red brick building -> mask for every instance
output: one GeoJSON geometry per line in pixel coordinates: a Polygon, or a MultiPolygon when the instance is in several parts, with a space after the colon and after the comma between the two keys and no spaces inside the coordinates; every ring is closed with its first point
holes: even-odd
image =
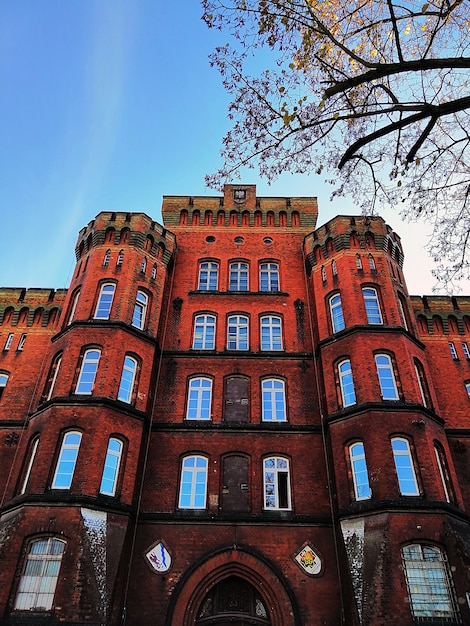
{"type": "Polygon", "coordinates": [[[143,213],[101,213],[78,234],[75,274],[68,290],[0,289],[0,623],[5,624],[87,624],[175,626],[360,626],[468,624],[470,544],[470,297],[409,297],[402,271],[403,255],[399,237],[378,217],[340,216],[317,228],[316,198],[258,198],[255,185],[227,185],[221,197],[163,197],[163,227],[143,213]]]}

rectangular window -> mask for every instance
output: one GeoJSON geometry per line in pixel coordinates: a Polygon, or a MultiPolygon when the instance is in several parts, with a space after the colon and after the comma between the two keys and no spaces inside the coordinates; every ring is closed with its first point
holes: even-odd
{"type": "Polygon", "coordinates": [[[109,319],[115,290],[115,284],[103,284],[101,288],[96,307],[94,317],[96,319],[109,319]]]}
{"type": "Polygon", "coordinates": [[[132,357],[126,355],[124,362],[118,394],[118,400],[128,403],[132,403],[134,387],[137,369],[137,361],[132,357]]]}
{"type": "Polygon", "coordinates": [[[204,262],[200,264],[199,271],[198,290],[210,290],[214,291],[218,289],[218,273],[219,267],[217,263],[213,262],[204,262]]]}
{"type": "Polygon", "coordinates": [[[28,334],[24,333],[20,336],[20,339],[18,344],[17,351],[21,351],[25,348],[24,347],[26,341],[27,335],[28,334]]]}
{"type": "Polygon", "coordinates": [[[470,351],[467,342],[462,342],[462,348],[464,356],[466,360],[470,360],[470,351]]]}
{"type": "Polygon", "coordinates": [[[343,360],[338,366],[338,370],[342,402],[343,407],[351,406],[356,403],[356,398],[350,360],[343,360]]]}
{"type": "Polygon", "coordinates": [[[122,442],[116,438],[110,438],[108,445],[102,477],[100,488],[100,493],[111,496],[114,496],[116,492],[117,481],[122,451],[122,442]]]}
{"type": "Polygon", "coordinates": [[[264,460],[264,508],[268,510],[287,510],[291,509],[290,496],[289,460],[281,457],[272,457],[264,460]]]}
{"type": "Polygon", "coordinates": [[[458,360],[458,355],[456,350],[455,345],[453,342],[449,342],[449,347],[452,358],[452,359],[457,360],[458,360]]]}
{"type": "Polygon", "coordinates": [[[369,324],[383,324],[383,321],[380,308],[377,292],[374,288],[362,288],[363,294],[364,302],[366,310],[367,320],[369,324]]]}
{"type": "Polygon", "coordinates": [[[205,314],[196,316],[194,324],[193,343],[193,349],[204,350],[213,350],[215,347],[215,334],[216,320],[215,316],[205,314]]]}
{"type": "Polygon", "coordinates": [[[377,372],[381,390],[382,400],[398,400],[399,398],[391,358],[387,355],[376,355],[375,357],[377,372]]]}
{"type": "Polygon", "coordinates": [[[260,263],[260,291],[279,291],[279,268],[277,263],[260,263]]]}
{"type": "Polygon", "coordinates": [[[207,479],[207,473],[208,463],[206,457],[196,456],[190,456],[183,459],[181,477],[179,504],[179,508],[186,509],[204,509],[206,505],[207,479]]]}
{"type": "Polygon", "coordinates": [[[271,316],[265,316],[261,318],[261,350],[266,351],[283,350],[282,339],[282,322],[280,317],[269,315],[271,316]]]}
{"type": "Polygon", "coordinates": [[[135,301],[132,322],[133,326],[139,329],[144,329],[148,304],[148,296],[142,291],[138,289],[135,301]]]}
{"type": "Polygon", "coordinates": [[[340,294],[336,294],[330,298],[329,302],[332,326],[333,333],[339,332],[345,328],[345,324],[344,319],[340,294]]]}
{"type": "Polygon", "coordinates": [[[419,491],[414,468],[409,442],[405,439],[401,438],[394,438],[392,441],[392,448],[399,487],[401,495],[408,496],[415,496],[419,495],[419,491]]]}
{"type": "Polygon", "coordinates": [[[19,493],[21,494],[25,493],[28,484],[37,450],[39,443],[39,437],[36,437],[31,444],[29,448],[29,457],[28,461],[22,482],[21,488],[19,493]]]}
{"type": "Polygon", "coordinates": [[[229,291],[248,291],[248,263],[238,262],[230,264],[230,268],[229,291]]]}
{"type": "Polygon", "coordinates": [[[7,338],[4,347],[4,351],[9,351],[13,342],[14,337],[14,333],[10,333],[7,338]]]}
{"type": "Polygon", "coordinates": [[[371,497],[371,489],[369,483],[368,473],[365,455],[364,446],[362,442],[353,443],[349,448],[353,479],[355,496],[356,500],[363,500],[371,497]]]}
{"type": "Polygon", "coordinates": [[[64,436],[52,484],[52,489],[70,489],[74,473],[81,440],[81,433],[77,432],[67,432],[64,436]]]}
{"type": "Polygon", "coordinates": [[[86,351],[84,354],[81,368],[76,387],[75,393],[78,394],[91,395],[93,391],[94,383],[100,358],[100,350],[91,349],[86,351]]]}

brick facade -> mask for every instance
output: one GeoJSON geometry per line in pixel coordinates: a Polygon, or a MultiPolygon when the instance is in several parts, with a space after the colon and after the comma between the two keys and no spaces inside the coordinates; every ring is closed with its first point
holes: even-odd
{"type": "Polygon", "coordinates": [[[316,198],[258,198],[255,185],[225,185],[222,197],[163,197],[163,226],[141,213],[101,213],[80,232],[75,250],[77,265],[68,290],[0,289],[0,624],[87,624],[177,626],[273,626],[459,624],[468,622],[470,539],[468,458],[470,438],[470,297],[410,297],[402,271],[403,254],[399,237],[379,217],[339,216],[318,228],[316,198]]]}

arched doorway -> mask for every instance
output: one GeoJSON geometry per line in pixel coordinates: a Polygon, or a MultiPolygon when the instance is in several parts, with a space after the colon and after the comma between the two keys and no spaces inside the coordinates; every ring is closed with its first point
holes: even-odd
{"type": "Polygon", "coordinates": [[[238,576],[229,576],[217,584],[207,593],[200,606],[197,615],[196,626],[271,626],[266,602],[251,584],[238,576]]]}

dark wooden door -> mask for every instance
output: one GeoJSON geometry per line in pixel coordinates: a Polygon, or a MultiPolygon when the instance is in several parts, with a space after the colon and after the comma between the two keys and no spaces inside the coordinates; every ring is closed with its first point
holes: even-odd
{"type": "Polygon", "coordinates": [[[222,504],[222,511],[249,511],[248,485],[248,458],[238,455],[231,455],[224,458],[223,463],[222,504]]]}
{"type": "Polygon", "coordinates": [[[248,421],[249,408],[248,379],[240,376],[231,376],[226,379],[225,386],[225,406],[224,421],[244,422],[248,421]]]}

